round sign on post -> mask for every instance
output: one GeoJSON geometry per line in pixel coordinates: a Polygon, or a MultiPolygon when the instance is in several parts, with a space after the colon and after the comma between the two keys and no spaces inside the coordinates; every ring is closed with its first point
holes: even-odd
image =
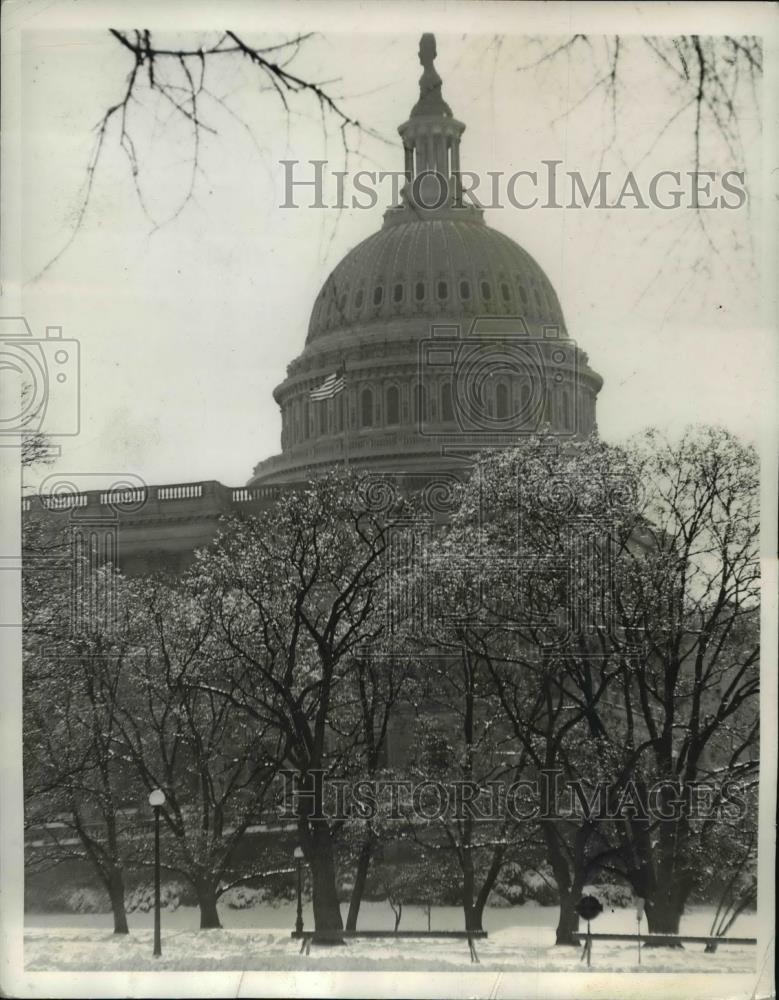
{"type": "Polygon", "coordinates": [[[595,896],[587,895],[582,897],[576,907],[576,911],[580,917],[588,921],[596,918],[603,910],[603,905],[595,896]]]}
{"type": "Polygon", "coordinates": [[[587,937],[582,958],[586,956],[588,969],[591,964],[592,942],[590,934],[590,921],[595,918],[603,911],[603,907],[599,900],[594,896],[590,895],[585,895],[580,900],[576,907],[576,911],[579,916],[587,921],[587,937]]]}

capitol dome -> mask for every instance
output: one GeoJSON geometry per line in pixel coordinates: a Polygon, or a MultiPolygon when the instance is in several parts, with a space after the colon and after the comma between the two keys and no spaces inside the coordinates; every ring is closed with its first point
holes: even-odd
{"type": "Polygon", "coordinates": [[[467,203],[461,193],[460,140],[466,126],[454,118],[441,93],[441,80],[434,67],[435,39],[424,34],[420,43],[420,98],[399,130],[403,142],[406,180],[399,205],[386,210],[382,228],[349,251],[331,273],[314,301],[303,352],[289,364],[285,380],[273,392],[282,414],[281,454],[258,463],[248,485],[301,481],[340,464],[379,471],[430,474],[463,469],[463,458],[480,447],[510,446],[528,434],[545,431],[567,438],[587,436],[595,429],[595,404],[602,382],[568,332],[559,299],[543,270],[525,249],[484,222],[482,209],[467,203]],[[429,197],[431,177],[441,197],[429,197]]]}
{"type": "Polygon", "coordinates": [[[444,218],[418,218],[413,211],[388,212],[383,228],[351,250],[330,275],[316,299],[309,324],[307,345],[347,329],[378,325],[401,318],[481,316],[487,314],[525,316],[532,325],[556,325],[567,336],[560,302],[544,271],[527,252],[507,236],[487,226],[478,210],[466,207],[451,210],[444,218]]]}

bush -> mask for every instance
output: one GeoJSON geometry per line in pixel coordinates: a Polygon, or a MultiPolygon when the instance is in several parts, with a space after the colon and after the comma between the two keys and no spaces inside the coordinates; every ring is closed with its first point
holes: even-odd
{"type": "Polygon", "coordinates": [[[365,899],[386,900],[390,892],[407,905],[461,905],[461,877],[455,870],[446,855],[442,854],[436,858],[406,863],[378,863],[372,866],[366,886],[365,899]]]}
{"type": "Polygon", "coordinates": [[[99,913],[111,911],[110,901],[107,892],[91,888],[78,888],[69,893],[65,901],[65,908],[67,912],[78,913],[99,913]]]}
{"type": "MultiPolygon", "coordinates": [[[[154,907],[154,886],[149,883],[143,883],[138,885],[126,895],[125,907],[128,912],[148,912],[154,907]]],[[[161,907],[170,911],[176,910],[184,901],[186,890],[179,882],[169,882],[162,885],[160,891],[161,907]]]]}
{"type": "Polygon", "coordinates": [[[506,863],[499,874],[487,905],[497,905],[508,906],[524,904],[527,898],[527,891],[523,879],[521,866],[514,862],[506,863]],[[500,899],[503,903],[497,903],[500,899]]]}
{"type": "Polygon", "coordinates": [[[61,885],[52,880],[49,885],[41,884],[36,874],[35,881],[29,877],[25,879],[25,912],[39,912],[43,913],[60,912],[67,912],[69,896],[80,887],[72,884],[61,885]]]}
{"type": "Polygon", "coordinates": [[[628,907],[634,905],[635,899],[632,891],[627,885],[615,883],[604,882],[596,885],[588,885],[584,887],[582,895],[593,895],[598,898],[605,908],[615,909],[628,907]]]}
{"type": "Polygon", "coordinates": [[[530,869],[517,862],[510,862],[504,865],[493,888],[490,905],[523,905],[528,902],[535,902],[541,905],[556,905],[559,901],[556,885],[550,869],[545,865],[530,869]],[[501,904],[498,899],[506,901],[501,904]]]}
{"type": "Polygon", "coordinates": [[[70,897],[78,890],[87,890],[92,891],[105,901],[102,912],[110,912],[110,906],[105,888],[96,875],[92,866],[76,860],[72,860],[45,871],[29,871],[25,873],[24,887],[25,897],[25,910],[32,912],[68,912],[70,908],[70,897]]]}
{"type": "Polygon", "coordinates": [[[550,868],[543,864],[538,870],[527,870],[522,875],[522,883],[525,889],[526,900],[531,900],[543,906],[557,905],[559,901],[559,895],[556,884],[550,868]]]}
{"type": "Polygon", "coordinates": [[[226,891],[219,900],[232,909],[247,909],[252,908],[264,902],[267,897],[267,891],[263,888],[252,888],[249,886],[236,886],[226,891]]]}

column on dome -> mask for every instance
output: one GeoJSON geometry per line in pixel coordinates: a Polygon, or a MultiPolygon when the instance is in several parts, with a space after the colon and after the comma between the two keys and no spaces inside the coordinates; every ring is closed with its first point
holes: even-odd
{"type": "Polygon", "coordinates": [[[404,171],[407,184],[410,184],[413,179],[414,173],[414,151],[413,146],[407,145],[404,144],[404,152],[405,160],[404,171]]]}

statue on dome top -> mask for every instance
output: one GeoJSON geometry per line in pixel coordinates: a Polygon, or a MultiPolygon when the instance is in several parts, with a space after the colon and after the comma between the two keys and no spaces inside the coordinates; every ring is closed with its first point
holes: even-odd
{"type": "Polygon", "coordinates": [[[420,39],[419,50],[419,60],[424,69],[419,81],[420,91],[420,98],[412,110],[411,116],[439,116],[452,117],[452,112],[447,103],[443,100],[441,91],[442,81],[433,64],[437,54],[435,36],[431,33],[423,33],[420,39]]]}

